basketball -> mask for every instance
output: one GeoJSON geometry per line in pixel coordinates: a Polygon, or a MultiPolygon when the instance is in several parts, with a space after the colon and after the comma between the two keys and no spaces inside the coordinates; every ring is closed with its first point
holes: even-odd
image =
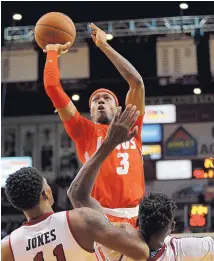
{"type": "Polygon", "coordinates": [[[35,39],[38,45],[43,49],[45,49],[46,45],[51,44],[65,44],[66,42],[70,42],[73,44],[74,41],[76,36],[76,30],[73,22],[68,16],[58,12],[51,12],[44,15],[40,18],[36,24],[34,32],[35,39]]]}

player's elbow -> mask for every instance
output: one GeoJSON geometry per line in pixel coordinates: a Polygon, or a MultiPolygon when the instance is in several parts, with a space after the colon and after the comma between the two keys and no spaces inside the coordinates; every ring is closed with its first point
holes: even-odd
{"type": "Polygon", "coordinates": [[[143,80],[141,76],[137,77],[133,79],[132,80],[130,84],[130,87],[135,88],[139,88],[144,89],[144,84],[143,80]]]}
{"type": "Polygon", "coordinates": [[[76,193],[75,187],[76,186],[72,184],[74,183],[72,183],[67,191],[67,195],[70,200],[73,201],[73,199],[79,198],[78,197],[78,193],[76,193]]]}
{"type": "Polygon", "coordinates": [[[84,192],[83,194],[80,188],[79,190],[79,186],[76,184],[74,183],[73,182],[67,191],[67,195],[71,202],[74,207],[77,207],[83,204],[81,203],[84,202],[84,192]]]}

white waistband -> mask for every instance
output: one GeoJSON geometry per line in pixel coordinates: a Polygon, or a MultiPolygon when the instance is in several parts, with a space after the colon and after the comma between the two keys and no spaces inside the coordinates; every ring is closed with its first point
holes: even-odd
{"type": "Polygon", "coordinates": [[[103,208],[105,214],[107,214],[113,216],[122,218],[126,218],[130,219],[134,217],[137,217],[138,216],[139,206],[137,206],[133,208],[119,208],[113,209],[103,208]]]}

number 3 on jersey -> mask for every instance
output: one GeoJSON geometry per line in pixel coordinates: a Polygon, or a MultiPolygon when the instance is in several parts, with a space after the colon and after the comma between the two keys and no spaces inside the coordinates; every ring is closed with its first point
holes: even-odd
{"type": "Polygon", "coordinates": [[[118,158],[122,158],[120,162],[120,167],[117,167],[116,170],[117,174],[120,175],[124,175],[128,174],[129,167],[129,163],[128,158],[129,160],[129,154],[127,153],[117,153],[117,156],[118,158]]]}

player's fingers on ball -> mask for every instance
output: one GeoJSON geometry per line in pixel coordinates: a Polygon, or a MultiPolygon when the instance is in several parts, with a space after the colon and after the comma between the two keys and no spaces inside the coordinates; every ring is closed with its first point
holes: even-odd
{"type": "Polygon", "coordinates": [[[68,42],[68,47],[69,49],[72,45],[72,42],[68,42]]]}
{"type": "Polygon", "coordinates": [[[67,43],[63,45],[63,50],[66,50],[71,47],[71,42],[67,42],[67,43]]]}

